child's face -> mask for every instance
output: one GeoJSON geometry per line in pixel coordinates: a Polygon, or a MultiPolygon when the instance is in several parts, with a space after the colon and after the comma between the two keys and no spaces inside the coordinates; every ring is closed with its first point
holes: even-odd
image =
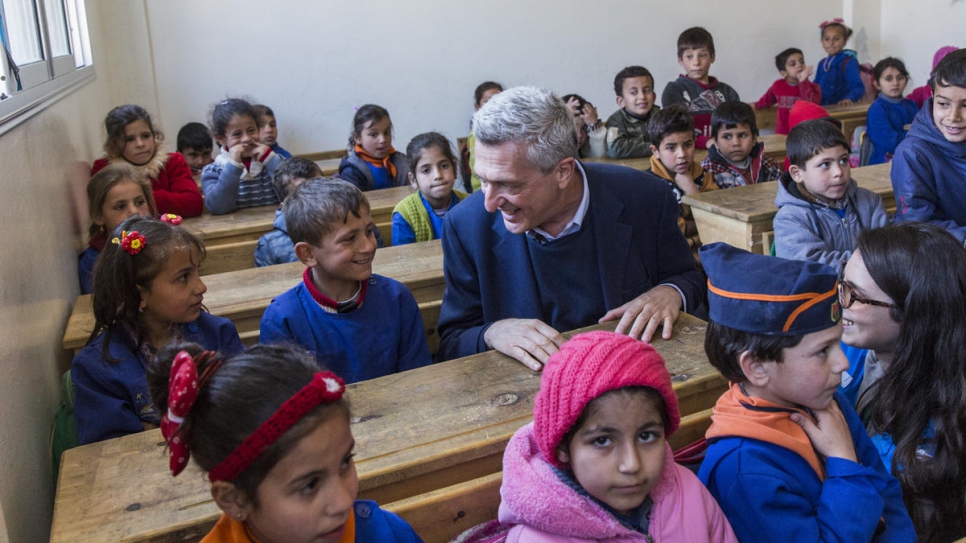
{"type": "Polygon", "coordinates": [[[305,436],[271,469],[256,490],[258,507],[250,506],[246,521],[254,536],[263,543],[335,543],[343,536],[358,492],[358,480],[353,457],[354,440],[346,416],[340,413],[331,415],[305,436]]]}
{"type": "Polygon", "coordinates": [[[642,394],[617,392],[597,399],[590,414],[574,435],[566,450],[557,449],[557,459],[571,468],[577,481],[590,495],[623,514],[641,505],[659,478],[665,463],[665,432],[661,413],[653,400],[642,394]]]}
{"type": "Polygon", "coordinates": [[[890,308],[864,303],[854,299],[856,297],[889,303],[895,303],[875,282],[868,271],[860,252],[855,250],[844,269],[842,284],[853,293],[853,301],[851,307],[846,308],[842,303],[843,342],[852,346],[875,351],[884,360],[894,352],[899,332],[899,323],[892,318],[890,308]]]}
{"type": "Polygon", "coordinates": [[[715,58],[705,47],[701,47],[694,49],[686,49],[679,58],[678,63],[685,71],[687,76],[692,79],[705,83],[709,80],[708,76],[710,65],[714,62],[715,58]]]}
{"type": "Polygon", "coordinates": [[[99,212],[95,211],[92,220],[95,224],[103,226],[107,233],[113,232],[124,220],[134,215],[148,216],[150,212],[147,199],[140,185],[130,180],[122,180],[109,189],[105,197],[104,202],[99,212]]]}
{"type": "Polygon", "coordinates": [[[277,140],[277,125],[275,117],[271,115],[264,115],[263,120],[263,125],[259,127],[259,131],[258,140],[262,143],[269,147],[275,144],[277,140]]]}
{"type": "Polygon", "coordinates": [[[196,247],[192,247],[171,251],[163,263],[161,271],[146,287],[138,286],[141,298],[141,319],[148,329],[164,329],[174,323],[188,323],[197,319],[202,309],[203,296],[207,289],[199,274],[200,253],[196,247]]]}
{"type": "Polygon", "coordinates": [[[475,110],[477,111],[485,105],[490,99],[501,91],[499,88],[490,88],[482,93],[479,103],[475,105],[475,110]]]}
{"type": "Polygon", "coordinates": [[[220,145],[230,150],[238,145],[243,146],[242,157],[251,157],[251,153],[258,141],[258,130],[254,118],[247,115],[233,115],[226,125],[224,135],[216,135],[216,139],[220,145]]]}
{"type": "Polygon", "coordinates": [[[392,124],[388,115],[376,121],[370,121],[366,123],[360,133],[355,135],[356,141],[364,150],[377,159],[381,159],[387,156],[392,145],[392,124]]]}
{"type": "Polygon", "coordinates": [[[841,28],[837,26],[829,26],[822,32],[822,46],[828,56],[832,56],[840,52],[844,49],[846,42],[845,34],[841,28]]]}
{"type": "Polygon", "coordinates": [[[651,110],[655,102],[656,97],[653,88],[653,83],[652,78],[645,76],[624,79],[621,96],[616,97],[618,106],[635,115],[642,117],[647,115],[651,110]]]}
{"type": "Polygon", "coordinates": [[[966,142],[966,88],[962,87],[935,85],[936,91],[933,100],[933,121],[946,140],[955,143],[966,142]]]}
{"type": "Polygon", "coordinates": [[[790,165],[789,172],[795,181],[802,184],[809,193],[832,200],[837,200],[845,197],[850,181],[850,174],[849,151],[841,146],[824,149],[806,162],[805,168],[799,168],[794,165],[790,165]]]}
{"type": "Polygon", "coordinates": [[[657,147],[653,145],[650,146],[652,153],[657,155],[664,166],[673,174],[683,174],[689,171],[693,160],[695,140],[693,134],[689,132],[677,132],[665,136],[657,147]]]}
{"type": "Polygon", "coordinates": [[[374,224],[368,207],[364,206],[359,209],[359,217],[349,212],[345,222],[323,236],[320,246],[314,246],[306,243],[311,252],[311,258],[302,262],[313,268],[312,274],[317,287],[327,296],[338,301],[348,299],[356,290],[359,282],[367,280],[372,274],[372,263],[377,247],[374,232],[374,224]]]}
{"type": "Polygon", "coordinates": [[[806,70],[806,66],[803,55],[798,53],[792,53],[787,59],[785,65],[785,69],[780,71],[780,75],[790,84],[798,84],[800,80],[798,76],[806,70]]]}
{"type": "Polygon", "coordinates": [[[452,191],[455,181],[455,166],[445,154],[436,145],[423,149],[415,171],[410,173],[411,179],[415,178],[413,184],[434,209],[441,209],[449,205],[452,191]]]}
{"type": "Polygon", "coordinates": [[[902,98],[908,80],[908,76],[901,74],[895,67],[889,67],[884,70],[876,83],[877,88],[886,96],[893,98],[902,98]]]}
{"type": "Polygon", "coordinates": [[[130,163],[139,166],[147,163],[154,157],[156,149],[155,135],[146,121],[140,119],[124,125],[124,140],[123,158],[130,163]]]}
{"type": "Polygon", "coordinates": [[[748,124],[740,123],[733,128],[727,128],[723,124],[719,129],[714,141],[719,152],[727,159],[733,163],[738,163],[744,161],[749,155],[757,140],[748,124]]]}
{"type": "Polygon", "coordinates": [[[762,371],[768,380],[757,388],[757,394],[764,399],[776,404],[791,407],[804,407],[814,410],[822,410],[828,407],[837,388],[841,383],[841,373],[848,368],[848,361],[841,349],[842,323],[840,322],[830,328],[805,335],[797,346],[783,350],[783,362],[770,361],[762,362],[762,371]]]}
{"type": "Polygon", "coordinates": [[[198,174],[207,165],[213,162],[214,160],[211,156],[212,150],[210,147],[201,149],[186,147],[181,151],[193,174],[198,174]]]}

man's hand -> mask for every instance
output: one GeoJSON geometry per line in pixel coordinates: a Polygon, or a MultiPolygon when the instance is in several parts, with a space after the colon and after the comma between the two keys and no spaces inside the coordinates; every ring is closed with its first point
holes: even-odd
{"type": "Polygon", "coordinates": [[[673,329],[673,324],[679,314],[682,301],[680,293],[672,287],[665,285],[656,287],[619,307],[611,310],[598,321],[602,323],[621,318],[615,332],[624,333],[634,338],[649,342],[659,326],[663,326],[662,338],[670,340],[673,329]]]}
{"type": "Polygon", "coordinates": [[[504,319],[494,323],[485,331],[484,340],[487,346],[519,361],[534,371],[540,371],[551,355],[555,353],[566,339],[552,327],[536,319],[504,319]]]}
{"type": "Polygon", "coordinates": [[[799,413],[793,413],[789,418],[802,427],[816,451],[826,457],[836,457],[858,462],[853,441],[846,421],[838,403],[832,400],[826,409],[813,411],[817,423],[799,413]]]}

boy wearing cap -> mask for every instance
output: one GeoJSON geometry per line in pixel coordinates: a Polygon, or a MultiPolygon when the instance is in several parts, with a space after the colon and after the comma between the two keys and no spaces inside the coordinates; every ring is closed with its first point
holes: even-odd
{"type": "Polygon", "coordinates": [[[899,482],[887,472],[855,411],[836,389],[848,364],[839,344],[842,331],[836,285],[836,272],[828,265],[756,255],[718,242],[701,248],[701,259],[708,277],[710,320],[704,348],[712,365],[730,381],[730,389],[718,399],[706,437],[710,445],[698,475],[718,501],[741,542],[811,542],[819,541],[880,542],[915,541],[915,532],[903,502],[899,482]]]}

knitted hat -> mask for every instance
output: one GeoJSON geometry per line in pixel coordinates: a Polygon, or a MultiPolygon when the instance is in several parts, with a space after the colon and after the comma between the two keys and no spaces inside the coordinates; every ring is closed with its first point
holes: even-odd
{"type": "Polygon", "coordinates": [[[950,53],[957,50],[957,47],[953,46],[944,46],[937,50],[934,57],[932,66],[934,70],[938,65],[942,59],[950,53]]]}
{"type": "Polygon", "coordinates": [[[719,242],[706,245],[699,249],[700,258],[708,278],[709,311],[711,320],[724,326],[749,333],[772,336],[785,336],[802,335],[826,329],[836,324],[840,319],[837,289],[837,273],[828,265],[755,254],[719,242]]]}
{"type": "Polygon", "coordinates": [[[679,427],[680,417],[677,398],[672,388],[671,377],[662,358],[652,346],[624,335],[611,332],[597,331],[577,335],[565,343],[558,352],[551,356],[543,372],[540,389],[535,399],[533,431],[539,448],[548,462],[558,467],[563,467],[556,457],[556,449],[590,402],[608,391],[634,386],[642,386],[654,388],[663,398],[668,421],[665,431],[668,436],[679,427]]]}
{"type": "MultiPolygon", "coordinates": [[[[805,100],[799,100],[794,103],[789,113],[789,131],[797,125],[805,121],[817,119],[824,119],[834,124],[840,129],[842,128],[842,122],[831,116],[826,109],[819,105],[805,100]]],[[[790,164],[790,159],[786,156],[784,160],[784,171],[788,171],[790,164]]]]}

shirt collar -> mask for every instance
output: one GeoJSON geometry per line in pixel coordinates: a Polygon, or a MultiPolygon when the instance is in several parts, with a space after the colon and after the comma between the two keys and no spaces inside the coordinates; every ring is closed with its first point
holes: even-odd
{"type": "Polygon", "coordinates": [[[556,240],[579,231],[583,222],[589,207],[589,185],[586,174],[580,162],[574,161],[580,174],[583,182],[583,195],[579,206],[573,218],[568,223],[558,236],[551,235],[541,228],[536,227],[526,232],[527,236],[534,239],[540,240],[544,243],[556,240]]]}

